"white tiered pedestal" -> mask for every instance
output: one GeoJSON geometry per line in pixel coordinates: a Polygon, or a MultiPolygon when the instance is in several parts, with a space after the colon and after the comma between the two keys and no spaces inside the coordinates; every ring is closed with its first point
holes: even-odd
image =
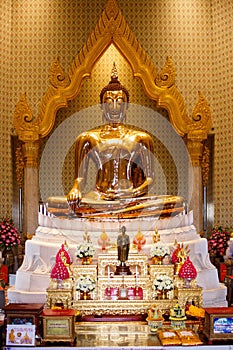
{"type": "Polygon", "coordinates": [[[207,242],[206,238],[201,238],[193,224],[193,212],[186,214],[181,214],[174,217],[161,219],[155,218],[146,218],[133,220],[109,221],[88,221],[81,219],[57,218],[39,214],[39,225],[32,239],[26,241],[25,251],[25,255],[23,263],[16,273],[16,279],[15,286],[9,288],[8,293],[9,302],[14,303],[22,303],[27,302],[46,303],[46,291],[49,286],[50,278],[50,271],[54,264],[56,254],[62,243],[67,242],[73,261],[76,259],[75,255],[76,247],[83,239],[84,232],[87,231],[96,249],[96,255],[103,253],[98,242],[103,229],[109,237],[112,247],[116,246],[116,242],[120,226],[125,226],[131,242],[137,233],[139,228],[143,234],[147,243],[143,246],[142,253],[149,256],[155,230],[157,227],[161,241],[166,243],[172,247],[175,240],[179,243],[183,243],[189,247],[190,251],[190,258],[197,270],[197,285],[203,288],[203,293],[202,298],[204,307],[217,307],[227,306],[226,295],[226,287],[219,282],[216,268],[212,265],[209,258],[207,242]]]}

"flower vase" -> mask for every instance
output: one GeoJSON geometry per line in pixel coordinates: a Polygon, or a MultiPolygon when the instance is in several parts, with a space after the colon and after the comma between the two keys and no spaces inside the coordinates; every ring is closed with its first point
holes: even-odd
{"type": "Polygon", "coordinates": [[[179,275],[179,272],[181,268],[182,264],[182,263],[177,262],[176,264],[175,262],[174,269],[174,273],[175,275],[179,275]]]}
{"type": "Polygon", "coordinates": [[[84,291],[80,293],[80,299],[83,300],[90,300],[91,299],[90,294],[90,292],[86,291],[84,291]]]}
{"type": "Polygon", "coordinates": [[[57,279],[57,289],[63,289],[63,280],[61,279],[57,279]]]}
{"type": "Polygon", "coordinates": [[[162,265],[163,264],[164,256],[154,256],[152,259],[152,263],[156,265],[162,265]]]}
{"type": "Polygon", "coordinates": [[[12,250],[5,249],[3,252],[4,263],[8,268],[8,272],[9,274],[13,274],[14,266],[14,256],[12,250]]]}
{"type": "Polygon", "coordinates": [[[190,288],[191,286],[191,284],[192,278],[184,278],[184,288],[190,288]]]}
{"type": "Polygon", "coordinates": [[[14,273],[15,274],[18,269],[18,257],[16,256],[14,256],[14,271],[13,269],[14,273]]]}
{"type": "Polygon", "coordinates": [[[167,299],[167,290],[162,290],[160,291],[159,291],[158,295],[158,299],[162,300],[167,299]]]}
{"type": "Polygon", "coordinates": [[[82,265],[90,265],[92,262],[92,257],[83,257],[82,260],[82,265]]]}
{"type": "Polygon", "coordinates": [[[18,254],[18,247],[17,246],[13,246],[12,245],[11,250],[14,256],[17,256],[18,254]]]}

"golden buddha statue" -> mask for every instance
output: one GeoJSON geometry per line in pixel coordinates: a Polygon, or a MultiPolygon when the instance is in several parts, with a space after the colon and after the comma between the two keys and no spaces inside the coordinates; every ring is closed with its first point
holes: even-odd
{"type": "MultiPolygon", "coordinates": [[[[95,218],[132,218],[140,216],[163,216],[184,211],[184,201],[182,197],[170,196],[152,196],[148,195],[149,188],[153,185],[155,179],[154,166],[154,149],[152,137],[146,132],[124,123],[126,119],[126,113],[129,103],[129,94],[126,88],[119,82],[116,68],[114,64],[109,84],[103,88],[100,94],[100,100],[103,113],[104,124],[98,127],[80,134],[76,140],[75,161],[75,180],[72,188],[63,202],[67,201],[69,206],[76,215],[80,217],[95,218]],[[94,161],[97,171],[95,189],[85,194],[85,188],[89,167],[90,160],[94,161]]],[[[49,197],[48,202],[48,210],[54,214],[58,214],[62,213],[62,207],[60,198],[49,197]]]]}

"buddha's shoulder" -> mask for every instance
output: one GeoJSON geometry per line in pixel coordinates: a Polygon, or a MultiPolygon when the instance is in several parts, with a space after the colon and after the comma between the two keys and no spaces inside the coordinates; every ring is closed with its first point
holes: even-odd
{"type": "Polygon", "coordinates": [[[88,139],[95,138],[101,134],[101,129],[100,127],[98,128],[94,128],[87,131],[85,131],[78,135],[77,139],[88,139]]]}
{"type": "Polygon", "coordinates": [[[135,136],[135,138],[143,140],[152,140],[152,138],[150,134],[145,131],[136,129],[131,133],[135,136]]]}

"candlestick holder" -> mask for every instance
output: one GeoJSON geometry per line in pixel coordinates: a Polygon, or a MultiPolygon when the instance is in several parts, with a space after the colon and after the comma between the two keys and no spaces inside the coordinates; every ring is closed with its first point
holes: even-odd
{"type": "Polygon", "coordinates": [[[139,294],[139,288],[137,284],[135,287],[135,295],[134,299],[136,300],[140,300],[141,298],[139,294]]]}
{"type": "Polygon", "coordinates": [[[111,300],[111,290],[110,285],[107,289],[106,298],[107,300],[111,300]]]}
{"type": "Polygon", "coordinates": [[[125,285],[124,280],[124,276],[122,276],[122,285],[119,289],[118,299],[123,300],[128,300],[128,289],[125,285]]]}

